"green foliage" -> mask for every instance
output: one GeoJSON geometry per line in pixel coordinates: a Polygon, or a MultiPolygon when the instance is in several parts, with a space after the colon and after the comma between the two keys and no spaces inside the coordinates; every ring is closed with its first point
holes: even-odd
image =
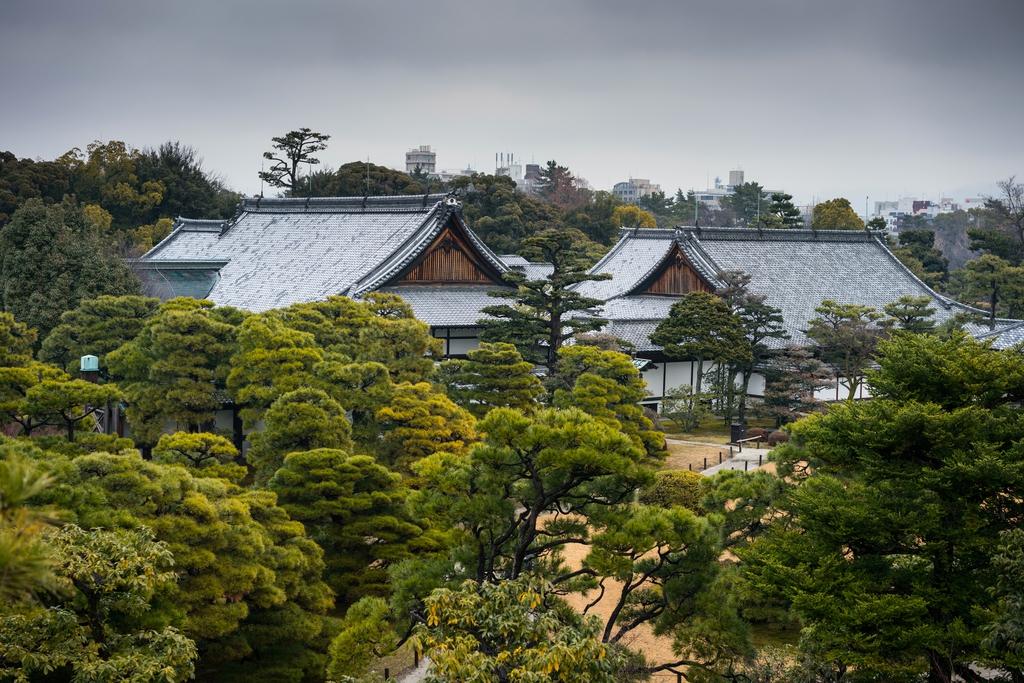
{"type": "Polygon", "coordinates": [[[36,161],[27,158],[18,159],[12,152],[0,152],[0,229],[8,221],[18,208],[31,199],[40,199],[45,205],[59,204],[70,188],[70,173],[66,167],[58,163],[50,161],[36,161]]]}
{"type": "Polygon", "coordinates": [[[274,401],[285,394],[303,387],[315,386],[313,367],[322,360],[324,355],[311,333],[289,328],[275,311],[248,317],[237,330],[237,350],[230,359],[231,370],[226,379],[226,385],[235,404],[242,407],[239,412],[245,426],[250,429],[254,428],[274,401]]]}
{"type": "Polygon", "coordinates": [[[229,439],[215,434],[202,433],[177,432],[162,436],[153,450],[154,461],[171,464],[183,464],[192,469],[195,476],[204,476],[221,477],[238,484],[247,474],[246,468],[234,462],[238,455],[238,450],[229,439]]]}
{"type": "Polygon", "coordinates": [[[617,649],[603,643],[599,638],[600,622],[597,617],[582,617],[551,594],[552,587],[540,581],[523,580],[479,585],[468,581],[457,590],[439,589],[428,598],[426,625],[417,628],[412,645],[432,659],[427,678],[428,683],[457,680],[518,681],[558,680],[564,683],[614,683],[622,662],[617,649]]]}
{"type": "Polygon", "coordinates": [[[326,663],[326,643],[319,639],[329,623],[323,615],[332,605],[332,593],[320,578],[324,567],[320,548],[304,534],[303,526],[276,504],[273,492],[241,489],[227,481],[179,466],[143,461],[137,453],[84,455],[71,459],[52,452],[40,452],[18,441],[0,445],[0,457],[27,456],[53,472],[56,484],[39,496],[40,502],[54,504],[68,511],[69,520],[84,528],[129,529],[148,527],[173,555],[177,583],[154,596],[147,623],[176,623],[184,635],[195,641],[201,654],[196,674],[199,680],[263,681],[298,680],[304,675],[319,675],[326,663]]]}
{"type": "Polygon", "coordinates": [[[49,206],[36,198],[25,203],[0,230],[0,295],[4,310],[39,333],[39,338],[45,338],[58,324],[63,313],[76,307],[83,301],[102,295],[140,294],[140,283],[122,260],[106,252],[92,224],[72,198],[49,206]]]}
{"type": "Polygon", "coordinates": [[[1018,528],[1002,532],[1000,546],[993,560],[996,576],[995,585],[989,589],[996,601],[992,611],[992,621],[987,626],[987,638],[983,645],[991,653],[988,658],[1001,666],[1020,672],[1024,667],[1024,593],[1024,530],[1018,528]]]}
{"type": "Polygon", "coordinates": [[[390,622],[390,610],[387,602],[380,598],[366,597],[350,607],[340,627],[340,632],[332,642],[329,650],[331,659],[326,671],[330,678],[336,680],[346,676],[359,676],[365,673],[367,667],[374,659],[382,657],[395,649],[397,639],[390,622]]]}
{"type": "Polygon", "coordinates": [[[116,386],[110,384],[100,385],[81,380],[57,380],[45,379],[26,390],[22,411],[29,416],[35,417],[38,422],[60,425],[66,429],[67,442],[74,442],[76,425],[86,420],[91,420],[95,412],[120,400],[122,395],[116,386]]]}
{"type": "Polygon", "coordinates": [[[925,276],[923,280],[931,286],[936,287],[947,279],[949,273],[948,269],[949,261],[940,250],[935,248],[935,231],[923,229],[905,229],[899,233],[899,240],[900,248],[893,250],[893,254],[905,262],[908,256],[920,263],[925,276]]]}
{"type": "Polygon", "coordinates": [[[842,198],[836,198],[815,205],[813,210],[811,227],[816,230],[865,230],[865,223],[855,212],[849,200],[842,198]]]}
{"type": "Polygon", "coordinates": [[[648,395],[646,384],[629,357],[619,352],[602,350],[591,346],[571,346],[559,350],[558,374],[551,381],[562,387],[554,391],[553,404],[561,408],[577,407],[629,437],[637,447],[643,448],[649,457],[660,460],[666,457],[664,434],[658,431],[639,405],[639,401],[648,395]]]}
{"type": "Polygon", "coordinates": [[[159,299],[130,295],[120,297],[105,295],[82,301],[75,309],[66,311],[61,315],[60,322],[43,341],[39,353],[40,360],[58,365],[74,377],[79,372],[80,358],[85,355],[95,355],[99,359],[100,375],[104,380],[109,379],[106,361],[106,355],[134,339],[142,330],[147,319],[156,311],[160,304],[159,299]]]}
{"type": "Polygon", "coordinates": [[[761,370],[766,381],[762,399],[754,405],[754,412],[758,417],[775,419],[778,426],[794,421],[806,414],[824,408],[823,402],[814,397],[816,392],[830,386],[833,375],[808,349],[794,344],[788,345],[770,354],[761,370]]]}
{"type": "Polygon", "coordinates": [[[30,507],[30,501],[48,488],[53,482],[53,478],[46,472],[26,461],[13,459],[0,462],[0,601],[6,601],[27,596],[33,591],[51,584],[53,578],[51,570],[52,562],[49,552],[40,538],[40,533],[57,518],[51,511],[44,508],[30,507]]]}
{"type": "Polygon", "coordinates": [[[700,506],[700,501],[703,496],[703,483],[706,478],[699,473],[686,470],[665,470],[659,472],[653,484],[641,490],[639,497],[639,502],[644,505],[650,505],[665,508],[680,506],[699,514],[703,512],[700,506]]]}
{"type": "Polygon", "coordinates": [[[280,314],[289,327],[312,334],[316,342],[332,360],[380,363],[387,368],[393,381],[420,382],[433,371],[433,357],[440,356],[442,341],[429,335],[429,325],[415,320],[411,308],[396,295],[373,293],[366,296],[364,301],[357,302],[345,297],[331,296],[325,301],[295,304],[281,310],[280,314]]]}
{"type": "Polygon", "coordinates": [[[702,394],[694,393],[692,385],[684,384],[667,390],[663,398],[660,411],[661,415],[670,420],[684,432],[691,432],[700,427],[703,422],[713,416],[712,411],[707,407],[711,399],[706,393],[702,394]]]}
{"type": "Polygon", "coordinates": [[[610,279],[608,274],[587,274],[589,264],[580,251],[580,233],[570,230],[558,232],[550,230],[523,241],[524,254],[531,258],[552,263],[554,270],[548,278],[528,281],[524,275],[511,271],[505,275],[506,281],[517,288],[491,291],[492,296],[509,300],[508,304],[486,306],[481,312],[491,317],[479,320],[482,329],[481,341],[510,343],[516,346],[523,358],[532,362],[544,362],[550,372],[554,372],[558,361],[558,351],[572,334],[600,329],[608,321],[587,316],[586,311],[600,305],[603,301],[583,296],[569,288],[577,283],[610,279]],[[537,350],[540,342],[547,342],[547,349],[537,350]],[[571,320],[570,333],[568,316],[575,313],[571,320]]]}
{"type": "Polygon", "coordinates": [[[971,240],[968,248],[972,251],[982,251],[1006,260],[1012,267],[1021,266],[1024,261],[1024,185],[1016,182],[1016,176],[1011,176],[1005,180],[997,182],[1001,196],[987,198],[985,210],[981,211],[972,211],[976,227],[966,231],[971,240]]]}
{"type": "Polygon", "coordinates": [[[378,411],[376,417],[385,430],[383,459],[389,466],[401,471],[408,471],[413,463],[436,452],[442,451],[458,455],[467,453],[470,445],[476,438],[474,427],[475,420],[469,412],[458,406],[443,394],[424,382],[412,384],[406,382],[395,386],[391,403],[378,411]]]}
{"type": "Polygon", "coordinates": [[[780,475],[800,484],[779,504],[789,524],[780,525],[738,552],[751,590],[767,603],[790,609],[806,627],[801,647],[823,661],[891,679],[928,672],[932,680],[947,680],[984,654],[983,635],[995,597],[987,590],[997,584],[992,560],[1000,552],[1001,532],[1017,527],[1023,513],[1024,453],[1017,397],[1022,375],[1022,359],[1014,352],[994,352],[961,335],[945,342],[933,336],[899,335],[879,347],[880,371],[871,379],[876,398],[867,402],[845,402],[791,425],[793,441],[774,450],[780,475]]]}
{"type": "Polygon", "coordinates": [[[236,327],[247,315],[230,307],[215,308],[212,301],[177,297],[163,304],[155,314],[147,319],[141,333],[136,338],[107,355],[108,370],[123,390],[128,403],[126,414],[138,442],[154,445],[162,433],[166,421],[173,420],[185,431],[192,430],[212,421],[221,406],[221,397],[230,368],[230,360],[236,348],[236,327]]]}
{"type": "Polygon", "coordinates": [[[612,215],[612,220],[622,227],[631,228],[657,228],[658,226],[654,216],[650,212],[646,211],[635,205],[617,206],[612,215]]]}
{"type": "Polygon", "coordinates": [[[803,220],[801,211],[792,203],[793,196],[785,193],[772,193],[771,202],[767,209],[767,214],[772,220],[766,222],[766,227],[774,227],[792,229],[798,229],[803,227],[803,220]]]}
{"type": "Polygon", "coordinates": [[[944,339],[934,336],[915,336],[899,335],[881,343],[877,351],[884,360],[878,370],[868,375],[868,384],[873,394],[899,401],[911,401],[938,405],[950,410],[973,406],[988,410],[995,409],[1007,402],[1024,398],[1024,359],[1010,352],[995,352],[962,331],[944,339]]]}
{"type": "Polygon", "coordinates": [[[493,407],[509,407],[528,411],[543,392],[540,381],[532,372],[534,365],[524,360],[514,345],[500,342],[492,344],[484,342],[479,348],[468,352],[468,360],[447,361],[442,364],[447,380],[447,393],[454,401],[477,417],[483,417],[493,407]]]}
{"type": "Polygon", "coordinates": [[[928,296],[916,297],[912,295],[903,295],[899,299],[884,306],[883,311],[891,318],[882,322],[883,325],[894,326],[901,330],[916,334],[931,333],[935,328],[935,323],[932,319],[936,310],[931,307],[932,298],[928,296]]]}
{"type": "MultiPolygon", "coordinates": [[[[421,194],[427,190],[427,183],[413,178],[408,174],[383,166],[361,161],[355,161],[341,165],[334,173],[329,170],[321,177],[313,176],[313,191],[315,196],[385,196],[421,194]]],[[[304,196],[304,187],[299,191],[291,196],[304,196]]]]}
{"type": "Polygon", "coordinates": [[[31,680],[32,676],[66,668],[73,672],[73,681],[126,681],[174,683],[192,678],[197,651],[195,644],[172,627],[147,628],[142,618],[148,612],[154,592],[175,577],[168,569],[174,562],[166,544],[154,540],[150,530],[84,530],[72,524],[45,533],[46,546],[52,555],[62,598],[45,608],[22,603],[0,618],[0,674],[20,682],[31,680]]]}
{"type": "Polygon", "coordinates": [[[304,127],[281,136],[272,138],[276,152],[264,152],[263,157],[274,162],[269,169],[260,172],[259,177],[274,187],[284,188],[293,197],[308,196],[309,191],[303,192],[300,164],[306,164],[308,168],[321,162],[313,155],[327,148],[326,141],[330,139],[329,135],[318,133],[304,127]]]}
{"type": "Polygon", "coordinates": [[[341,405],[321,389],[301,388],[283,395],[272,403],[264,415],[264,430],[249,434],[253,445],[246,453],[247,460],[254,470],[255,482],[264,486],[283,464],[287,454],[321,448],[350,448],[351,427],[345,417],[345,412],[341,405]]]}
{"type": "Polygon", "coordinates": [[[403,504],[409,492],[402,484],[402,478],[367,456],[351,456],[342,450],[322,448],[289,454],[267,486],[277,494],[279,503],[291,517],[304,523],[310,536],[324,549],[326,568],[324,579],[344,603],[352,604],[367,596],[386,596],[390,593],[388,569],[397,562],[437,550],[436,542],[424,536],[423,530],[409,519],[403,504]]]}
{"type": "Polygon", "coordinates": [[[832,368],[836,375],[848,390],[848,398],[852,400],[863,382],[864,372],[872,360],[879,341],[884,337],[884,329],[876,323],[884,316],[871,307],[855,304],[841,304],[825,299],[814,311],[820,315],[809,321],[806,336],[815,343],[818,357],[832,368]]]}
{"type": "Polygon", "coordinates": [[[757,227],[759,216],[766,218],[771,215],[770,210],[769,196],[764,190],[762,186],[755,182],[747,182],[733,187],[733,193],[722,198],[721,203],[724,208],[734,213],[737,223],[741,227],[757,227]]]}
{"type": "MultiPolygon", "coordinates": [[[[1007,307],[1006,313],[1011,316],[1020,317],[1024,314],[1024,266],[1012,267],[1003,259],[991,254],[984,254],[979,258],[968,262],[963,269],[955,274],[960,275],[958,292],[960,300],[987,309],[989,329],[994,329],[1001,305],[1007,307]]],[[[955,284],[951,275],[951,289],[957,289],[955,284]]]]}
{"type": "Polygon", "coordinates": [[[720,363],[724,362],[743,363],[750,359],[751,353],[745,339],[741,320],[720,298],[705,292],[692,292],[672,305],[668,317],[661,321],[650,338],[652,342],[662,347],[666,356],[673,359],[691,359],[697,361],[697,368],[695,386],[696,393],[701,394],[705,361],[720,363]]]}

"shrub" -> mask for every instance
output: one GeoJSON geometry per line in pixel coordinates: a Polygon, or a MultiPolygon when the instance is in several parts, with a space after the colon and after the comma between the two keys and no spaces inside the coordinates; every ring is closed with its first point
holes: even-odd
{"type": "Polygon", "coordinates": [[[678,505],[699,513],[701,509],[698,503],[703,496],[703,484],[705,477],[699,473],[685,470],[667,470],[658,473],[657,477],[654,483],[642,489],[639,496],[639,502],[643,504],[667,508],[678,505]]]}
{"type": "Polygon", "coordinates": [[[748,429],[746,433],[747,438],[763,438],[768,435],[769,431],[763,428],[758,427],[754,427],[748,429]]]}
{"type": "Polygon", "coordinates": [[[780,431],[773,431],[768,437],[768,442],[769,446],[774,446],[780,443],[784,443],[790,441],[790,436],[788,433],[780,431]]]}

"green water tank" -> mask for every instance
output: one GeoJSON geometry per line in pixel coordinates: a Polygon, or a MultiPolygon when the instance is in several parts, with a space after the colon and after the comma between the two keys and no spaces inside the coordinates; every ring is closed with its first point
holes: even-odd
{"type": "Polygon", "coordinates": [[[98,358],[93,355],[85,355],[81,357],[80,371],[84,372],[98,372],[98,358]]]}

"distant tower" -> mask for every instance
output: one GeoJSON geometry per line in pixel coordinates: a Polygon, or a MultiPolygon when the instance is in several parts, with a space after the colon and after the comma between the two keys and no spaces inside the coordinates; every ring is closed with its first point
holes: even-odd
{"type": "Polygon", "coordinates": [[[729,173],[729,181],[728,185],[731,187],[745,184],[744,183],[744,170],[731,170],[729,173]]]}
{"type": "Polygon", "coordinates": [[[436,153],[432,151],[430,146],[426,145],[422,145],[417,148],[410,149],[406,154],[406,173],[413,173],[417,167],[422,171],[431,174],[435,174],[436,164],[436,153]]]}

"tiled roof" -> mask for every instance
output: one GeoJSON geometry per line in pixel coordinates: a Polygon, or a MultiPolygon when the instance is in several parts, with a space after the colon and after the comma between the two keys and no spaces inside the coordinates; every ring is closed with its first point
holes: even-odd
{"type": "Polygon", "coordinates": [[[383,288],[377,291],[399,295],[412,306],[416,318],[434,327],[475,327],[478,320],[485,317],[479,310],[487,306],[508,303],[505,299],[488,296],[488,292],[498,288],[491,286],[467,285],[463,286],[400,286],[383,288]]]}
{"type": "Polygon", "coordinates": [[[382,286],[406,267],[454,216],[474,244],[500,273],[508,269],[462,222],[460,206],[454,198],[439,194],[397,197],[282,199],[246,198],[230,221],[198,221],[179,218],[171,235],[143,257],[147,262],[174,259],[219,259],[227,262],[208,297],[222,305],[230,305],[258,312],[299,302],[321,300],[334,293],[357,297],[382,286]]]}
{"type": "Polygon", "coordinates": [[[513,270],[524,274],[527,280],[545,279],[553,272],[554,268],[551,263],[543,263],[531,262],[522,256],[514,255],[503,255],[499,256],[500,260],[513,270]]]}
{"type": "MultiPolygon", "coordinates": [[[[700,229],[683,227],[674,230],[622,229],[620,241],[605,258],[590,270],[595,273],[610,272],[619,280],[581,284],[577,290],[587,295],[606,299],[602,314],[611,321],[608,332],[637,344],[643,351],[656,349],[646,337],[666,315],[675,298],[628,294],[652,272],[676,242],[691,261],[713,283],[721,271],[740,270],[752,276],[750,292],[765,295],[767,303],[782,310],[785,327],[795,343],[803,343],[807,321],[816,316],[814,309],[825,299],[871,306],[879,310],[903,295],[930,296],[936,309],[935,319],[941,323],[958,312],[978,312],[935,293],[912,273],[890,252],[877,234],[864,231],[756,230],[722,228],[700,229]]],[[[999,321],[1002,326],[1012,325],[1011,321],[999,321]]]]}
{"type": "Polygon", "coordinates": [[[985,328],[985,332],[977,335],[980,340],[990,340],[994,349],[1001,350],[1013,347],[1024,343],[1024,322],[1020,322],[1015,325],[1010,326],[1000,330],[990,331],[985,328]]]}

